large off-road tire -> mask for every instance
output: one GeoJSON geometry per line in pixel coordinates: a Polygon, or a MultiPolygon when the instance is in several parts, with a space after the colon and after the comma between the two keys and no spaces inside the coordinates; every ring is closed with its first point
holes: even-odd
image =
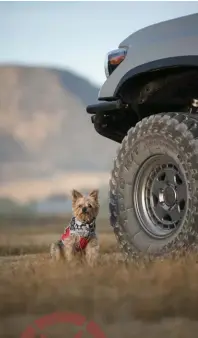
{"type": "Polygon", "coordinates": [[[158,255],[186,250],[195,246],[198,233],[198,224],[195,217],[198,212],[198,120],[191,115],[179,113],[153,115],[140,121],[135,127],[130,129],[123,141],[116,157],[110,181],[109,207],[110,211],[110,221],[122,249],[128,258],[133,257],[158,255]]]}

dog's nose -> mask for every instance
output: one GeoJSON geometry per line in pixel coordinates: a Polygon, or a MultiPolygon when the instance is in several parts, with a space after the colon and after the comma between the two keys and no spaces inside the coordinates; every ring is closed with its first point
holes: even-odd
{"type": "Polygon", "coordinates": [[[82,211],[84,214],[87,210],[87,208],[85,207],[84,208],[83,206],[82,211]]]}

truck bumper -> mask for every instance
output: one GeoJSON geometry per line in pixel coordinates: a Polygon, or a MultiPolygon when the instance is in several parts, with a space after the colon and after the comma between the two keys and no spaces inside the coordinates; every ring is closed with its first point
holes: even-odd
{"type": "Polygon", "coordinates": [[[86,109],[87,113],[92,115],[91,120],[94,125],[96,131],[101,135],[105,137],[115,141],[119,143],[121,143],[122,140],[125,134],[125,133],[117,131],[118,128],[116,124],[118,123],[116,121],[118,117],[118,120],[122,118],[123,114],[123,109],[125,109],[129,106],[118,100],[116,101],[106,102],[102,102],[95,104],[87,106],[86,109]],[[122,112],[122,114],[119,113],[122,112]]]}
{"type": "Polygon", "coordinates": [[[124,108],[126,108],[126,105],[125,105],[119,100],[115,101],[107,102],[102,102],[95,104],[87,106],[86,110],[88,114],[95,114],[105,112],[114,111],[118,111],[124,108]]]}

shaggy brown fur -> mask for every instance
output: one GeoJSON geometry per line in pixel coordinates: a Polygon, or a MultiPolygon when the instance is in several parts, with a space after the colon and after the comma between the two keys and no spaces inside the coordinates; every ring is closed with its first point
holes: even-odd
{"type": "MultiPolygon", "coordinates": [[[[60,247],[59,243],[52,243],[51,248],[51,255],[53,259],[58,260],[62,258],[66,259],[70,263],[74,258],[80,254],[81,258],[85,258],[87,262],[90,266],[94,266],[97,261],[99,252],[99,245],[97,237],[95,236],[90,239],[85,249],[85,250],[80,251],[80,253],[75,250],[76,244],[79,240],[79,235],[70,235],[70,237],[65,239],[64,246],[60,247]]],[[[73,189],[72,194],[72,206],[73,214],[75,218],[82,222],[91,223],[93,219],[97,217],[99,211],[99,207],[98,190],[93,190],[88,196],[84,196],[79,192],[73,189]],[[86,212],[83,212],[84,208],[86,208],[86,212]]]]}

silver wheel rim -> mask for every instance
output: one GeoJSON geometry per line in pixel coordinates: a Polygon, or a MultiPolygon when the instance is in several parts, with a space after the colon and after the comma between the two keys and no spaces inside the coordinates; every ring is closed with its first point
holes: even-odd
{"type": "Polygon", "coordinates": [[[146,160],[139,170],[135,180],[134,191],[134,206],[137,217],[143,229],[153,237],[158,238],[164,238],[168,237],[180,227],[183,225],[186,213],[188,200],[186,180],[178,165],[172,158],[166,155],[159,155],[161,154],[150,157],[146,160]]]}

